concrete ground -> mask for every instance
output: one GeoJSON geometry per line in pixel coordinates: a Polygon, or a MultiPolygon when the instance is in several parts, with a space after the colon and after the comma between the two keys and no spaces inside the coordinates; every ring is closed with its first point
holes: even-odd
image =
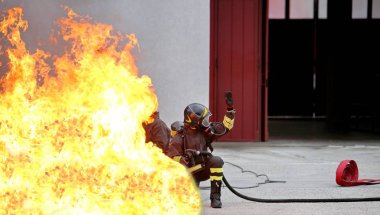
{"type": "MultiPolygon", "coordinates": [[[[250,173],[242,173],[240,169],[226,162],[230,162],[240,166],[246,170],[253,171],[258,174],[266,174],[270,180],[286,181],[286,183],[275,183],[263,184],[256,188],[238,189],[242,194],[256,198],[271,199],[302,198],[353,198],[380,197],[380,184],[369,186],[364,185],[352,187],[342,187],[336,184],[335,179],[336,170],[340,162],[347,159],[356,161],[359,168],[359,178],[380,178],[380,140],[379,135],[358,134],[354,133],[335,136],[318,135],[305,132],[297,136],[275,135],[267,142],[252,143],[248,142],[215,142],[213,145],[215,149],[213,155],[222,157],[225,162],[224,173],[230,184],[237,187],[255,186],[265,180],[264,176],[258,177],[250,173]]],[[[279,215],[343,215],[362,215],[366,214],[371,215],[380,214],[380,202],[326,203],[261,203],[245,200],[235,195],[226,187],[222,187],[222,196],[223,208],[215,209],[210,207],[209,192],[210,181],[200,183],[203,209],[201,215],[212,214],[235,214],[242,215],[246,214],[279,215]]],[[[305,128],[299,128],[301,132],[305,128]]]]}

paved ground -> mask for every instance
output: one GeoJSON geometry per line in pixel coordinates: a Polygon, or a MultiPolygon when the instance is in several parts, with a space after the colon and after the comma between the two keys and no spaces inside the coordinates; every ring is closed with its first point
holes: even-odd
{"type": "MultiPolygon", "coordinates": [[[[285,138],[274,138],[267,143],[231,142],[214,142],[214,154],[222,157],[224,161],[239,165],[245,169],[261,174],[265,174],[272,180],[283,180],[287,183],[274,183],[261,185],[257,188],[245,189],[239,189],[241,193],[252,197],[270,199],[275,198],[279,199],[286,198],[343,198],[380,197],[380,185],[348,187],[339,187],[335,181],[336,168],[342,160],[349,159],[355,160],[359,167],[359,178],[380,178],[380,139],[376,137],[362,139],[360,135],[346,138],[318,138],[301,138],[297,139],[285,138]]],[[[222,187],[222,194],[223,209],[214,209],[210,207],[209,190],[201,190],[203,207],[201,215],[212,214],[237,214],[242,215],[246,214],[279,215],[311,215],[316,214],[327,215],[371,215],[380,214],[380,202],[334,203],[262,203],[252,202],[239,198],[229,191],[227,187],[222,187]]],[[[231,185],[239,187],[252,186],[264,181],[265,177],[257,177],[249,173],[243,173],[237,168],[227,163],[224,167],[224,173],[231,185]]],[[[209,186],[209,181],[204,181],[200,186],[204,188],[209,186]]]]}

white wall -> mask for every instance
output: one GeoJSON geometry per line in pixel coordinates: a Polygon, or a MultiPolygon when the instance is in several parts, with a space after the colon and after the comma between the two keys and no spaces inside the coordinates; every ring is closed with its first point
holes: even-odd
{"type": "Polygon", "coordinates": [[[112,25],[116,31],[124,33],[135,33],[141,47],[141,53],[135,52],[138,59],[139,74],[145,74],[151,77],[158,97],[161,118],[170,126],[171,122],[183,119],[183,110],[187,104],[194,102],[202,103],[208,106],[209,96],[209,44],[210,14],[209,1],[205,0],[98,0],[22,0],[6,0],[0,4],[1,11],[9,7],[20,6],[24,8],[24,19],[29,20],[29,27],[24,36],[26,42],[32,50],[36,48],[36,44],[42,41],[48,41],[50,30],[53,26],[56,19],[65,15],[62,6],[67,5],[80,15],[88,15],[93,17],[94,21],[106,23],[112,25]]]}

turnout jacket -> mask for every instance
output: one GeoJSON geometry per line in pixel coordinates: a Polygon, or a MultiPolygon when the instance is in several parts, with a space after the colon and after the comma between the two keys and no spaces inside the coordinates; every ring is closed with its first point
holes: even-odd
{"type": "Polygon", "coordinates": [[[214,141],[218,138],[226,134],[233,128],[235,112],[233,109],[225,114],[223,122],[212,122],[209,128],[203,131],[193,130],[185,126],[182,131],[175,134],[171,140],[166,154],[170,157],[179,162],[183,163],[181,158],[185,155],[185,149],[192,149],[198,151],[207,151],[209,147],[211,151],[213,150],[211,144],[214,141]]]}
{"type": "Polygon", "coordinates": [[[163,120],[161,120],[158,115],[154,116],[154,121],[151,123],[143,123],[143,126],[145,130],[146,134],[146,142],[153,142],[153,144],[160,148],[165,152],[168,146],[170,139],[170,130],[163,120]]]}

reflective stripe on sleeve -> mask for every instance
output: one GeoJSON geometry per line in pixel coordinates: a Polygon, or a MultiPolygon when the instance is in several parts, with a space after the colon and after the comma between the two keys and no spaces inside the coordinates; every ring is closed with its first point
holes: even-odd
{"type": "Polygon", "coordinates": [[[178,162],[180,162],[181,156],[174,156],[173,159],[174,160],[178,162]]]}
{"type": "Polygon", "coordinates": [[[234,119],[230,119],[229,117],[225,116],[224,117],[223,124],[227,129],[231,130],[233,128],[234,124],[234,119]]]}

